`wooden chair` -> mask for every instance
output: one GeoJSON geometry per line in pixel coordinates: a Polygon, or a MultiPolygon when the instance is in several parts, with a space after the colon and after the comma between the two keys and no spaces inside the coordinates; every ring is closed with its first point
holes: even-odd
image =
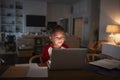
{"type": "Polygon", "coordinates": [[[2,49],[6,48],[5,47],[5,41],[6,39],[5,32],[1,32],[1,37],[2,49]]]}
{"type": "Polygon", "coordinates": [[[38,54],[40,55],[36,55],[32,56],[29,60],[29,63],[33,63],[34,60],[38,58],[40,62],[41,63],[42,63],[42,59],[41,58],[42,54],[38,54]]]}
{"type": "Polygon", "coordinates": [[[85,61],[90,62],[91,62],[102,59],[111,59],[120,60],[120,59],[113,58],[112,56],[106,55],[101,53],[99,54],[87,54],[87,60],[85,61]]]}
{"type": "Polygon", "coordinates": [[[5,50],[8,51],[16,51],[16,36],[14,35],[7,35],[6,39],[8,40],[5,42],[5,50]]]}
{"type": "Polygon", "coordinates": [[[96,60],[96,58],[99,58],[100,57],[99,54],[87,54],[87,62],[92,62],[96,60]]]}
{"type": "Polygon", "coordinates": [[[88,48],[88,53],[101,53],[102,44],[108,42],[105,40],[100,40],[98,41],[90,41],[87,48],[88,48]]]}
{"type": "Polygon", "coordinates": [[[97,43],[98,45],[97,41],[90,41],[88,45],[88,53],[98,53],[100,50],[100,46],[98,49],[97,43]]]}
{"type": "Polygon", "coordinates": [[[0,66],[5,63],[5,59],[4,61],[1,57],[0,59],[0,66]]]}

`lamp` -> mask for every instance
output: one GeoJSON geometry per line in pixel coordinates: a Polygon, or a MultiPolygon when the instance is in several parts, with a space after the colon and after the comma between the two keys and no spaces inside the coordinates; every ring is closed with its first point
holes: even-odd
{"type": "Polygon", "coordinates": [[[106,32],[110,33],[112,33],[108,36],[112,38],[115,43],[116,44],[117,44],[114,38],[114,34],[117,33],[119,33],[120,31],[120,26],[118,25],[107,25],[106,30],[106,32]]]}
{"type": "Polygon", "coordinates": [[[120,28],[119,25],[107,25],[106,32],[111,33],[115,33],[120,32],[120,28]]]}

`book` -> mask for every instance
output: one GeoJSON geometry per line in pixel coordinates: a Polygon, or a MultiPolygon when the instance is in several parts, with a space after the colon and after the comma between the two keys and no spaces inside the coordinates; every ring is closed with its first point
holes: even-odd
{"type": "Polygon", "coordinates": [[[108,69],[119,69],[120,71],[120,61],[119,60],[111,59],[100,59],[102,60],[92,61],[94,62],[90,62],[88,63],[94,65],[108,69]]]}

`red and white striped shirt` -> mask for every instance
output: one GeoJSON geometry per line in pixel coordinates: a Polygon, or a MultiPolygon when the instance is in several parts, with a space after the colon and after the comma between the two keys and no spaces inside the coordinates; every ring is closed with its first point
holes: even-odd
{"type": "MultiPolygon", "coordinates": [[[[45,62],[49,60],[52,53],[52,48],[53,50],[52,44],[49,44],[45,46],[43,50],[42,59],[43,62],[45,62]]],[[[63,44],[60,49],[64,49],[69,47],[65,44],[63,44]]]]}

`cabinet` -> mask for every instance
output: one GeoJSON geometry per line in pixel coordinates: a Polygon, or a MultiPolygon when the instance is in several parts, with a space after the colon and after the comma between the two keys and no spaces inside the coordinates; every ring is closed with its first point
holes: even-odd
{"type": "Polygon", "coordinates": [[[52,41],[50,41],[48,36],[35,36],[34,39],[34,46],[33,55],[40,54],[41,54],[43,49],[45,46],[46,45],[51,42],[52,41]]]}
{"type": "Polygon", "coordinates": [[[42,45],[43,41],[42,43],[42,37],[35,37],[34,40],[34,50],[33,55],[40,54],[42,52],[43,44],[42,45]]]}
{"type": "Polygon", "coordinates": [[[5,32],[12,33],[10,32],[14,33],[19,32],[23,32],[24,28],[24,13],[23,4],[23,0],[0,0],[0,30],[1,32],[5,32]]]}
{"type": "Polygon", "coordinates": [[[102,47],[102,54],[108,55],[118,59],[120,59],[120,45],[116,45],[112,44],[108,43],[110,44],[105,43],[107,44],[103,44],[102,47]]]}

